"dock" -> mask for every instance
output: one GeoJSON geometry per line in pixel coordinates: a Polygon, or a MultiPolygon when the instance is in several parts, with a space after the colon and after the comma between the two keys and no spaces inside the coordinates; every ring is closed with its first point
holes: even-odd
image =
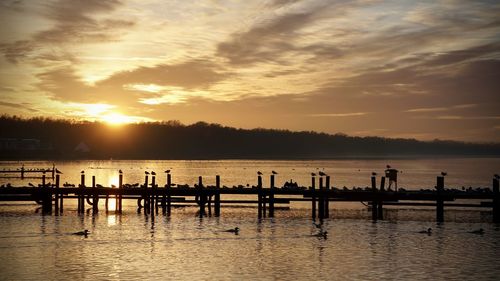
{"type": "Polygon", "coordinates": [[[372,221],[384,220],[384,206],[414,206],[435,208],[437,222],[443,222],[445,207],[481,208],[491,209],[494,223],[500,222],[500,203],[499,180],[498,176],[492,177],[492,188],[445,189],[445,176],[436,177],[436,187],[418,190],[391,190],[385,188],[385,177],[371,176],[371,187],[349,189],[332,187],[330,176],[312,176],[310,187],[288,186],[279,188],[275,186],[275,175],[270,175],[268,186],[264,186],[262,175],[257,176],[257,185],[250,187],[221,187],[221,178],[217,174],[214,186],[204,186],[202,177],[198,177],[198,183],[193,186],[172,184],[172,174],[166,174],[166,184],[160,186],[155,175],[145,175],[143,185],[123,184],[123,173],[119,174],[119,184],[115,187],[106,187],[96,184],[96,177],[92,176],[90,185],[87,185],[85,174],[81,173],[81,179],[78,185],[60,185],[60,174],[55,172],[55,184],[46,184],[46,176],[43,172],[42,185],[36,186],[4,187],[0,188],[0,201],[34,201],[41,205],[42,213],[47,215],[63,213],[65,200],[76,200],[78,213],[84,213],[86,208],[91,208],[93,212],[99,212],[99,201],[104,200],[107,211],[109,198],[116,199],[115,211],[119,213],[123,212],[123,200],[136,200],[138,211],[150,215],[159,215],[160,211],[163,215],[170,216],[174,206],[194,206],[199,208],[199,217],[221,215],[221,207],[233,204],[248,204],[257,207],[257,218],[274,217],[276,208],[285,209],[292,202],[308,202],[311,207],[311,218],[323,220],[330,217],[330,210],[336,202],[365,202],[371,211],[372,221]],[[238,195],[246,199],[234,200],[223,200],[220,195],[238,195]]]}

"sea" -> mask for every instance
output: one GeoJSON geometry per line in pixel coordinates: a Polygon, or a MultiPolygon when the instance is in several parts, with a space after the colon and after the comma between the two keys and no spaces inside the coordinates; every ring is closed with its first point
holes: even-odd
{"type": "MultiPolygon", "coordinates": [[[[387,208],[385,219],[373,222],[366,206],[361,202],[332,204],[331,218],[313,222],[308,204],[292,204],[289,209],[277,209],[274,218],[257,218],[257,208],[249,206],[223,206],[220,217],[199,217],[194,207],[173,208],[171,216],[146,214],[138,211],[136,201],[125,201],[123,214],[116,213],[112,199],[109,210],[95,213],[90,209],[78,215],[75,203],[67,200],[63,214],[43,215],[35,202],[0,202],[0,280],[364,280],[497,280],[500,275],[500,225],[492,223],[490,209],[445,208],[445,223],[434,222],[434,208],[387,208]],[[73,234],[85,229],[91,232],[86,236],[73,234]],[[226,231],[239,227],[238,233],[226,231]],[[431,233],[420,233],[430,227],[431,233]]],[[[125,184],[144,183],[146,171],[156,173],[156,181],[161,187],[166,182],[166,170],[170,170],[174,184],[195,185],[202,176],[204,185],[214,185],[216,175],[221,176],[221,186],[256,186],[258,170],[263,174],[264,187],[268,187],[271,170],[276,172],[276,187],[292,181],[301,186],[311,186],[311,174],[321,171],[330,175],[332,187],[368,187],[373,172],[380,177],[388,165],[398,170],[398,187],[409,190],[434,189],[436,177],[446,171],[445,188],[491,188],[493,175],[500,173],[500,158],[419,157],[415,158],[318,160],[208,160],[174,161],[160,160],[0,161],[0,170],[23,168],[56,168],[61,171],[61,183],[78,184],[83,170],[88,186],[95,175],[97,185],[118,186],[118,173],[122,170],[125,184]]],[[[3,174],[0,185],[24,186],[41,184],[40,176],[21,179],[3,174]]],[[[47,173],[47,182],[53,181],[47,173]]]]}

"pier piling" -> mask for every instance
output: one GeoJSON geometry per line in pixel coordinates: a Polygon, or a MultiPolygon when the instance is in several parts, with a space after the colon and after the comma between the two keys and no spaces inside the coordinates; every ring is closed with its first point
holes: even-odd
{"type": "Polygon", "coordinates": [[[493,222],[496,223],[500,223],[500,198],[499,183],[499,179],[497,178],[493,178],[493,222]]]}
{"type": "Polygon", "coordinates": [[[274,217],[274,212],[275,208],[274,203],[275,183],[275,178],[273,173],[271,176],[270,174],[270,184],[269,203],[269,217],[274,217]]]}
{"type": "MultiPolygon", "coordinates": [[[[377,205],[377,213],[378,219],[383,220],[383,202],[382,200],[378,200],[377,205]]],[[[381,177],[380,188],[380,193],[384,193],[385,189],[385,182],[386,178],[383,176],[381,177]]]]}
{"type": "Polygon", "coordinates": [[[444,176],[439,176],[437,177],[436,196],[436,221],[439,222],[444,222],[444,202],[443,198],[444,184],[444,176]]]}
{"type": "Polygon", "coordinates": [[[325,197],[325,218],[329,218],[330,217],[329,212],[329,201],[330,180],[330,176],[327,175],[325,179],[325,184],[327,195],[325,197]]]}
{"type": "Polygon", "coordinates": [[[92,205],[92,209],[94,213],[98,213],[99,210],[98,207],[99,196],[97,191],[96,193],[96,180],[95,176],[92,176],[92,190],[94,194],[93,195],[92,205]]]}
{"type": "Polygon", "coordinates": [[[121,213],[122,213],[122,209],[123,191],[123,174],[120,173],[119,176],[119,183],[118,187],[120,191],[119,195],[118,196],[118,200],[117,204],[118,206],[118,212],[121,213]]]}
{"type": "Polygon", "coordinates": [[[216,182],[215,199],[215,207],[214,205],[215,216],[218,217],[220,216],[220,205],[221,207],[220,200],[220,176],[218,175],[216,175],[216,182]]]}
{"type": "Polygon", "coordinates": [[[261,175],[258,175],[257,189],[258,203],[258,217],[259,219],[263,217],[263,205],[265,204],[263,199],[262,184],[262,179],[261,175]]]}
{"type": "Polygon", "coordinates": [[[377,195],[376,182],[376,177],[374,176],[371,177],[372,196],[373,199],[372,204],[372,219],[373,221],[377,221],[378,215],[377,217],[378,211],[378,207],[377,200],[375,199],[377,195]]]}
{"type": "Polygon", "coordinates": [[[54,206],[54,210],[56,214],[59,214],[59,198],[60,190],[59,192],[60,182],[60,175],[56,175],[55,182],[54,206]]]}
{"type": "Polygon", "coordinates": [[[167,187],[166,185],[167,191],[167,200],[166,204],[167,210],[167,215],[170,216],[171,214],[171,174],[167,173],[167,187]]]}
{"type": "Polygon", "coordinates": [[[78,213],[84,213],[85,203],[84,196],[84,192],[83,190],[85,186],[85,175],[83,172],[81,175],[81,183],[79,187],[80,189],[80,191],[78,195],[78,213]]]}
{"type": "Polygon", "coordinates": [[[310,188],[311,194],[311,203],[312,207],[311,209],[312,215],[312,219],[315,220],[316,220],[316,198],[315,191],[316,177],[314,176],[312,176],[312,184],[310,188]]]}
{"type": "Polygon", "coordinates": [[[320,220],[323,220],[325,212],[324,203],[325,203],[324,198],[324,193],[323,178],[321,175],[319,178],[319,186],[318,205],[318,216],[320,220]]]}

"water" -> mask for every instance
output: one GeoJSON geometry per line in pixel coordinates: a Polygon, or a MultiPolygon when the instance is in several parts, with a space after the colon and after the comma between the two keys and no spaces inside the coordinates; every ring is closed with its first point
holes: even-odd
{"type": "MultiPolygon", "coordinates": [[[[222,208],[220,218],[211,217],[197,218],[195,208],[174,208],[171,217],[138,214],[133,201],[124,201],[124,214],[101,210],[98,214],[77,214],[74,202],[67,201],[63,215],[42,216],[34,204],[0,203],[0,280],[159,280],[427,280],[497,280],[500,273],[498,261],[500,250],[500,226],[488,223],[490,212],[455,210],[445,212],[446,222],[440,225],[433,222],[434,210],[387,210],[386,221],[371,223],[369,213],[363,209],[338,208],[333,211],[333,218],[325,221],[322,228],[329,233],[326,239],[314,236],[318,231],[312,223],[307,209],[277,210],[275,218],[257,219],[256,210],[251,208],[222,208]],[[87,228],[91,233],[87,238],[70,234],[87,228]],[[238,235],[222,231],[236,226],[242,229],[238,235]],[[432,226],[433,233],[428,235],[417,232],[432,226]],[[483,236],[469,232],[480,228],[485,230],[483,236]]],[[[124,172],[125,182],[143,182],[144,170],[160,172],[172,167],[174,182],[194,185],[201,174],[208,185],[212,183],[216,174],[222,175],[222,185],[255,184],[257,169],[267,174],[272,170],[278,171],[278,185],[291,178],[303,185],[309,185],[311,172],[323,169],[331,175],[335,186],[367,186],[372,170],[381,173],[387,163],[403,171],[399,183],[407,189],[429,188],[435,186],[435,178],[443,169],[449,173],[446,179],[447,186],[491,186],[491,175],[498,172],[500,159],[403,159],[397,160],[274,161],[93,161],[55,162],[56,166],[63,172],[61,182],[79,183],[80,170],[85,170],[87,176],[96,175],[98,184],[113,185],[121,168],[124,172]]],[[[28,182],[38,183],[39,179],[2,179],[15,185],[24,185],[28,182]]],[[[26,167],[50,167],[52,162],[23,162],[26,167]]],[[[0,168],[19,167],[21,162],[0,162],[0,168]]]]}
{"type": "MultiPolygon", "coordinates": [[[[276,177],[276,186],[282,186],[287,181],[292,180],[303,186],[309,186],[311,181],[310,174],[325,170],[331,177],[332,185],[338,187],[369,186],[372,172],[377,172],[380,177],[383,173],[387,164],[401,171],[398,176],[398,186],[409,189],[432,188],[436,185],[436,178],[442,171],[446,171],[448,175],[445,182],[447,187],[490,187],[492,176],[500,171],[500,158],[415,158],[417,159],[373,160],[335,160],[313,161],[273,161],[251,160],[190,161],[141,160],[79,161],[0,161],[0,169],[20,168],[23,163],[26,168],[51,168],[53,163],[62,172],[61,179],[62,183],[66,182],[80,184],[80,171],[84,170],[88,180],[86,184],[90,185],[90,176],[96,176],[96,182],[105,186],[118,185],[118,172],[120,168],[124,173],[124,183],[144,183],[144,171],[155,171],[158,175],[157,182],[161,185],[165,185],[166,177],[164,171],[170,168],[173,182],[192,185],[198,182],[198,177],[203,176],[205,185],[215,185],[215,175],[221,175],[221,184],[226,186],[249,185],[256,185],[257,179],[257,171],[264,172],[264,185],[269,184],[268,177],[273,169],[279,173],[276,177]]],[[[40,184],[41,179],[28,179],[24,180],[9,178],[0,178],[0,184],[25,185],[29,182],[40,184]]]]}

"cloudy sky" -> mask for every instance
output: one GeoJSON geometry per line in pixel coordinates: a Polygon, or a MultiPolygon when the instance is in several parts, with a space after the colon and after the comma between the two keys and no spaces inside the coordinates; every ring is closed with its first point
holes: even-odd
{"type": "Polygon", "coordinates": [[[244,128],[274,128],[369,136],[400,137],[427,140],[436,138],[471,141],[500,141],[500,1],[371,1],[295,1],[291,0],[253,1],[74,0],[43,1],[15,0],[0,0],[0,109],[3,114],[127,122],[166,120],[178,120],[186,124],[203,121],[244,128]]]}

